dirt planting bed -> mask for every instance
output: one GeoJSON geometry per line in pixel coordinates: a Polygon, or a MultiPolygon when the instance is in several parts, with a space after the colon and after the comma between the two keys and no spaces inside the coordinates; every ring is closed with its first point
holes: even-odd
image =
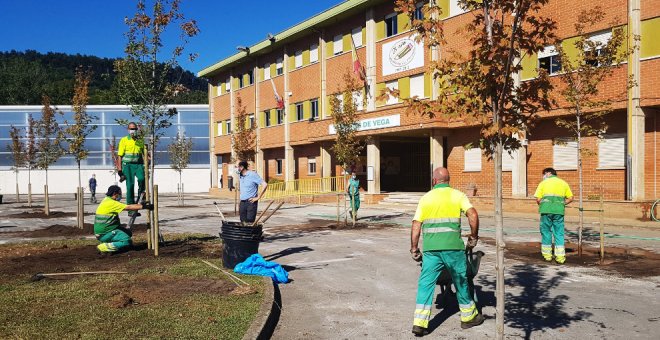
{"type": "MultiPolygon", "coordinates": [[[[599,255],[601,250],[597,247],[583,245],[583,251],[582,256],[578,255],[577,244],[567,242],[566,247],[567,259],[563,266],[576,267],[592,267],[616,273],[625,277],[630,277],[634,278],[656,276],[660,275],[660,254],[637,248],[628,248],[608,246],[605,247],[605,258],[601,265],[599,255]]],[[[529,242],[523,243],[510,241],[506,243],[506,249],[505,253],[507,257],[534,264],[549,264],[541,256],[541,247],[539,242],[529,242]]],[[[481,241],[492,245],[496,244],[493,238],[482,238],[481,241]]],[[[557,265],[553,260],[550,264],[557,265]]]]}
{"type": "MultiPolygon", "coordinates": [[[[8,235],[15,237],[36,238],[65,237],[88,236],[94,236],[93,228],[93,224],[89,223],[85,223],[84,228],[80,229],[72,225],[68,226],[59,224],[52,225],[46,228],[32,231],[18,232],[9,232],[8,235]]],[[[145,232],[148,228],[148,224],[135,224],[132,229],[133,233],[145,232]]]]}
{"type": "MultiPolygon", "coordinates": [[[[25,211],[11,214],[4,216],[11,219],[28,219],[33,218],[46,219],[57,218],[74,217],[78,216],[76,212],[50,211],[50,215],[46,215],[42,210],[34,210],[30,211],[25,211]]],[[[95,214],[93,213],[89,212],[84,214],[86,216],[91,216],[95,214]]]]}

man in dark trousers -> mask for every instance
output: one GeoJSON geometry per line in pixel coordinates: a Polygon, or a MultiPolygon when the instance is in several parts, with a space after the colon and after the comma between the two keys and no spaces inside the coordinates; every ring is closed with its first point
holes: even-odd
{"type": "Polygon", "coordinates": [[[239,175],[239,181],[240,203],[239,209],[240,215],[240,221],[246,223],[251,223],[255,222],[258,205],[258,201],[264,194],[267,189],[268,184],[254,171],[248,170],[248,161],[239,161],[237,168],[237,172],[239,175]],[[259,192],[259,185],[264,185],[260,194],[259,192]]]}
{"type": "Polygon", "coordinates": [[[92,176],[89,180],[89,187],[91,196],[90,201],[92,203],[97,203],[97,200],[95,196],[96,192],[97,180],[96,182],[95,174],[92,174],[92,176]]]}

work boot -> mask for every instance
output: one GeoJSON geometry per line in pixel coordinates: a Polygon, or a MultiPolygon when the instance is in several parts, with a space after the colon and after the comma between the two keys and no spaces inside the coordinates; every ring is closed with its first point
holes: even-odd
{"type": "Polygon", "coordinates": [[[485,319],[483,315],[481,314],[477,314],[471,321],[465,322],[461,322],[461,328],[464,329],[468,329],[482,324],[483,323],[485,319]]]}
{"type": "Polygon", "coordinates": [[[564,264],[566,259],[565,256],[557,256],[556,255],[555,260],[558,264],[564,264]]]}
{"type": "Polygon", "coordinates": [[[417,337],[421,337],[429,334],[429,333],[428,329],[423,327],[414,325],[412,329],[412,333],[417,337]]]}
{"type": "Polygon", "coordinates": [[[547,262],[551,262],[552,260],[552,256],[548,255],[549,256],[543,255],[544,260],[547,262]]]}

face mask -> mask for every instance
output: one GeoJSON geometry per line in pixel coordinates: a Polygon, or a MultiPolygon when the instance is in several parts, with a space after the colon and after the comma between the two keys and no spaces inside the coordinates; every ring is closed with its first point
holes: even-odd
{"type": "Polygon", "coordinates": [[[235,171],[237,175],[240,175],[241,174],[241,170],[240,169],[236,169],[235,171]]]}
{"type": "Polygon", "coordinates": [[[352,175],[352,179],[356,179],[356,175],[352,175]]]}
{"type": "Polygon", "coordinates": [[[135,135],[137,131],[136,129],[129,129],[129,134],[131,135],[135,135]]]}
{"type": "Polygon", "coordinates": [[[119,202],[120,200],[121,202],[122,196],[120,195],[116,198],[114,199],[119,202]]]}

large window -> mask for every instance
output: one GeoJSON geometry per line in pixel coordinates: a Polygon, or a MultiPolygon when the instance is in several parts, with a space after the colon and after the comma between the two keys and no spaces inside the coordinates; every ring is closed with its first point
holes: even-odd
{"type": "Polygon", "coordinates": [[[397,13],[393,13],[385,17],[386,33],[386,37],[394,36],[398,33],[397,20],[397,13]]]}
{"type": "Polygon", "coordinates": [[[473,148],[469,149],[466,149],[464,153],[464,172],[477,172],[481,171],[481,162],[482,164],[481,149],[479,148],[473,148]]]}
{"type": "Polygon", "coordinates": [[[538,57],[538,68],[544,70],[550,74],[555,74],[561,71],[561,65],[558,54],[554,46],[547,46],[543,51],[539,52],[538,57]]]}
{"type": "Polygon", "coordinates": [[[410,79],[410,97],[412,98],[416,97],[421,99],[425,97],[424,93],[425,91],[425,87],[424,74],[419,74],[421,75],[411,76],[410,79]]]}
{"type": "Polygon", "coordinates": [[[318,44],[312,44],[310,47],[310,63],[313,63],[318,62],[318,44]]]}
{"type": "Polygon", "coordinates": [[[311,109],[311,118],[316,119],[320,118],[319,117],[319,114],[318,99],[314,99],[310,101],[311,109]]]}
{"type": "Polygon", "coordinates": [[[333,54],[336,55],[341,54],[343,51],[343,35],[339,34],[341,35],[336,35],[333,40],[333,54]]]}
{"type": "Polygon", "coordinates": [[[315,174],[316,174],[316,158],[314,157],[309,157],[308,160],[308,174],[312,175],[315,174]]]}
{"type": "Polygon", "coordinates": [[[585,46],[585,62],[593,66],[604,66],[599,63],[597,57],[606,57],[605,55],[606,51],[604,49],[609,42],[612,36],[612,31],[606,31],[600,33],[594,34],[589,37],[588,40],[592,45],[593,43],[593,48],[589,48],[589,46],[585,46]]]}
{"type": "Polygon", "coordinates": [[[363,45],[362,36],[362,27],[358,27],[354,29],[353,29],[351,33],[351,35],[354,45],[356,48],[361,46],[363,45]]]}
{"type": "Polygon", "coordinates": [[[625,169],[625,144],[625,135],[621,134],[615,134],[613,135],[607,135],[598,141],[598,169],[625,169]]]}
{"type": "Polygon", "coordinates": [[[553,141],[553,168],[557,170],[577,170],[577,142],[570,138],[558,138],[553,141]]]}
{"type": "Polygon", "coordinates": [[[296,115],[297,121],[301,121],[304,120],[304,112],[303,103],[298,103],[294,106],[296,106],[296,115]]]}
{"type": "Polygon", "coordinates": [[[266,63],[264,66],[264,80],[269,80],[271,78],[270,71],[270,63],[266,63]]]}
{"type": "Polygon", "coordinates": [[[302,50],[301,52],[300,50],[295,52],[294,62],[295,64],[295,68],[299,68],[303,66],[302,50]]]}

